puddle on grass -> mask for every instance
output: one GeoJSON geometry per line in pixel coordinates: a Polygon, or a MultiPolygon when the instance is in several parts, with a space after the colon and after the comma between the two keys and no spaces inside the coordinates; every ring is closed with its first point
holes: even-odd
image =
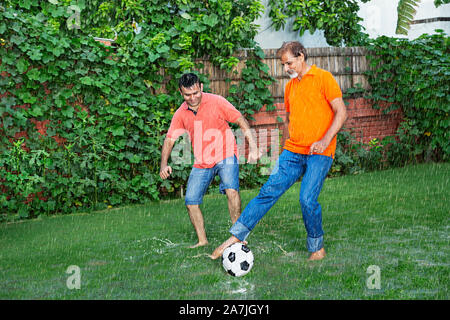
{"type": "Polygon", "coordinates": [[[254,292],[255,285],[246,280],[242,278],[237,278],[229,276],[229,279],[227,279],[218,283],[218,287],[223,291],[228,294],[235,295],[236,298],[241,298],[246,299],[251,298],[254,292]]]}
{"type": "Polygon", "coordinates": [[[128,261],[135,262],[139,261],[148,256],[156,254],[161,255],[168,253],[168,251],[179,246],[183,245],[183,243],[174,243],[169,239],[153,237],[149,238],[138,239],[132,242],[133,249],[138,249],[139,255],[133,255],[124,257],[124,260],[128,261]]]}
{"type": "Polygon", "coordinates": [[[102,266],[108,264],[108,262],[100,260],[92,260],[87,263],[90,266],[102,266]]]}
{"type": "Polygon", "coordinates": [[[435,262],[424,260],[415,260],[415,262],[417,262],[419,266],[426,267],[449,267],[450,265],[450,264],[446,263],[435,262]]]}

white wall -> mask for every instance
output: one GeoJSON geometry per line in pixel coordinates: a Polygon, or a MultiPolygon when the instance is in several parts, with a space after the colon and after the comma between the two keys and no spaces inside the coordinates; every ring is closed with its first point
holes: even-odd
{"type": "MultiPolygon", "coordinates": [[[[363,20],[361,24],[372,39],[382,35],[393,37],[414,39],[424,33],[433,34],[435,29],[443,29],[450,36],[450,21],[445,21],[435,22],[423,24],[412,24],[407,36],[399,35],[395,34],[397,18],[397,8],[398,0],[372,0],[367,3],[360,3],[360,10],[358,14],[363,20]]],[[[270,18],[268,17],[267,0],[263,0],[262,2],[266,8],[264,15],[259,19],[254,22],[260,26],[260,32],[255,39],[263,49],[270,48],[279,48],[284,41],[297,40],[301,42],[307,47],[325,47],[329,46],[326,41],[322,31],[316,31],[312,36],[308,30],[302,37],[299,37],[298,32],[288,31],[284,31],[287,30],[292,30],[292,19],[286,23],[285,30],[274,31],[270,26],[270,18]]],[[[440,17],[450,17],[450,4],[442,5],[436,9],[433,0],[422,0],[417,8],[417,12],[414,19],[417,20],[440,17]]]]}
{"type": "Polygon", "coordinates": [[[322,31],[316,31],[312,36],[308,30],[301,38],[297,32],[292,31],[292,26],[294,18],[287,20],[284,30],[275,31],[271,26],[271,21],[268,15],[269,11],[267,4],[267,0],[262,0],[263,3],[266,9],[262,17],[255,21],[256,24],[260,25],[259,34],[255,37],[255,41],[257,41],[263,49],[274,48],[279,48],[286,41],[298,40],[306,47],[327,47],[328,45],[322,31]]]}
{"type": "MultiPolygon", "coordinates": [[[[361,24],[372,39],[382,35],[393,37],[402,38],[414,39],[424,33],[433,34],[435,29],[442,29],[448,34],[450,34],[450,22],[438,22],[415,24],[411,24],[409,31],[407,36],[395,34],[397,19],[397,8],[398,0],[373,0],[367,3],[361,3],[358,14],[363,20],[361,24]]],[[[434,5],[434,0],[422,0],[416,10],[418,10],[413,20],[418,20],[441,17],[450,17],[450,4],[442,5],[437,8],[434,5]]]]}

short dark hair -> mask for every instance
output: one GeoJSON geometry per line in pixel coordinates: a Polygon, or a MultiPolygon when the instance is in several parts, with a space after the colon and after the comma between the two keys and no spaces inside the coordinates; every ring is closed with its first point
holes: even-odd
{"type": "Polygon", "coordinates": [[[184,73],[179,80],[179,89],[183,88],[181,87],[188,88],[189,88],[195,85],[195,84],[199,84],[200,86],[200,81],[198,76],[196,74],[192,73],[184,73]]]}
{"type": "Polygon", "coordinates": [[[280,58],[285,52],[290,52],[293,56],[298,57],[302,54],[304,55],[305,62],[307,59],[307,54],[306,49],[300,42],[296,41],[290,41],[288,42],[284,42],[281,47],[277,50],[277,54],[280,58]]]}

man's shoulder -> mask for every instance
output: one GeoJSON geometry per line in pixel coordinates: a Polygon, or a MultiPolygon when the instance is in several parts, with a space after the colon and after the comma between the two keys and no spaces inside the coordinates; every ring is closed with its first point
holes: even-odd
{"type": "Polygon", "coordinates": [[[176,118],[183,117],[183,115],[187,110],[187,106],[185,102],[183,102],[174,113],[172,118],[176,118]]]}
{"type": "Polygon", "coordinates": [[[329,71],[325,69],[323,69],[315,65],[314,64],[313,69],[314,74],[318,75],[322,77],[333,77],[332,73],[329,71]]]}
{"type": "Polygon", "coordinates": [[[187,107],[185,102],[183,102],[177,109],[174,114],[180,113],[188,109],[187,108],[187,107]]]}
{"type": "Polygon", "coordinates": [[[285,90],[290,90],[290,89],[292,86],[295,80],[295,78],[290,79],[288,82],[287,82],[285,86],[285,90]]]}
{"type": "Polygon", "coordinates": [[[211,93],[203,93],[202,102],[203,104],[203,102],[211,107],[222,109],[228,109],[232,108],[236,109],[226,98],[220,95],[211,93]]]}
{"type": "Polygon", "coordinates": [[[219,102],[226,101],[226,100],[223,96],[216,94],[211,93],[203,92],[203,97],[201,98],[206,100],[206,102],[219,102]]]}

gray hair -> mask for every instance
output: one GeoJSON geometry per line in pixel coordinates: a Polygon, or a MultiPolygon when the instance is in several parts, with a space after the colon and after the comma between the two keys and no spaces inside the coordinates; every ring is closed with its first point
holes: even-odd
{"type": "Polygon", "coordinates": [[[281,47],[277,50],[277,54],[280,58],[284,53],[289,52],[294,56],[297,57],[303,54],[306,62],[307,58],[307,54],[306,49],[300,42],[296,41],[291,41],[287,42],[284,42],[281,47]]]}

